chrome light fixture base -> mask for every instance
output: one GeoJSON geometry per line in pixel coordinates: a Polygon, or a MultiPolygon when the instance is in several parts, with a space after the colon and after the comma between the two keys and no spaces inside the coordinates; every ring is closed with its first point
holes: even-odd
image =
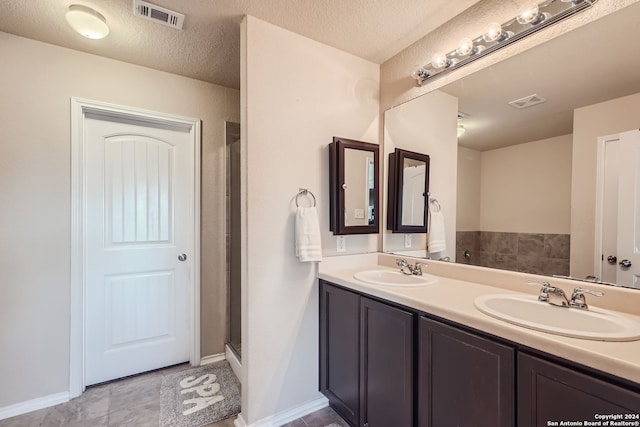
{"type": "Polygon", "coordinates": [[[527,11],[529,16],[520,15],[503,24],[493,23],[484,34],[473,39],[462,39],[460,46],[446,54],[436,54],[432,62],[415,70],[411,75],[421,87],[425,82],[443,74],[459,68],[480,58],[490,54],[508,45],[580,12],[589,9],[598,0],[547,0],[537,5],[537,11],[527,11]],[[438,57],[438,62],[434,59],[438,57]]]}

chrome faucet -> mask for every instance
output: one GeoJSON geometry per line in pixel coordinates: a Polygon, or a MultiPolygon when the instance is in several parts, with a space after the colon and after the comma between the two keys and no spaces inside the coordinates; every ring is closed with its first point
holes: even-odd
{"type": "Polygon", "coordinates": [[[599,297],[603,296],[603,292],[595,291],[580,287],[576,287],[573,292],[571,297],[570,306],[575,308],[587,310],[589,306],[586,304],[586,300],[585,293],[599,297]]]}
{"type": "Polygon", "coordinates": [[[415,265],[411,265],[407,260],[403,259],[396,259],[396,264],[400,267],[400,271],[404,274],[409,275],[416,275],[420,276],[423,274],[422,270],[422,266],[427,266],[427,264],[419,262],[416,262],[415,265]]]}
{"type": "Polygon", "coordinates": [[[528,284],[533,285],[541,285],[540,293],[538,297],[538,301],[547,302],[550,304],[562,307],[569,307],[570,302],[565,293],[562,289],[552,285],[548,282],[529,281],[528,284]]]}
{"type": "Polygon", "coordinates": [[[540,293],[538,297],[538,301],[546,302],[550,304],[562,307],[584,309],[588,309],[588,305],[586,303],[585,293],[597,296],[602,296],[603,292],[594,291],[580,287],[575,288],[570,299],[568,299],[565,293],[562,289],[552,285],[548,282],[529,281],[528,284],[533,285],[541,285],[540,293]]]}

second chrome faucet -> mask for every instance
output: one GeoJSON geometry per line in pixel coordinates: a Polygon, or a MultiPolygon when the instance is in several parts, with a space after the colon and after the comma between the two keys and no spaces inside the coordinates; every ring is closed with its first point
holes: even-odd
{"type": "Polygon", "coordinates": [[[419,262],[416,262],[415,265],[411,265],[407,260],[403,259],[396,259],[396,264],[400,267],[400,271],[404,274],[409,275],[416,275],[420,276],[423,274],[422,269],[423,265],[426,268],[427,264],[419,262]]]}
{"type": "Polygon", "coordinates": [[[538,297],[538,301],[546,302],[550,304],[562,307],[568,307],[582,309],[588,309],[586,302],[585,294],[590,294],[596,296],[603,296],[602,292],[595,291],[580,287],[576,287],[573,292],[570,299],[569,299],[561,288],[554,286],[548,282],[528,281],[528,285],[541,285],[540,293],[538,297]]]}

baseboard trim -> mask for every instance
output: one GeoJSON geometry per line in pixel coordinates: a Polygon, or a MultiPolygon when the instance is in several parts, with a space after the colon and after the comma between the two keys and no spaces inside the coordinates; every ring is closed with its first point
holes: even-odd
{"type": "Polygon", "coordinates": [[[232,370],[242,384],[241,365],[241,360],[239,360],[236,354],[229,346],[230,345],[225,345],[225,352],[226,358],[229,363],[232,370]]]}
{"type": "Polygon", "coordinates": [[[237,418],[233,421],[235,427],[247,427],[247,425],[244,419],[242,412],[238,414],[237,418]]]}
{"type": "Polygon", "coordinates": [[[207,356],[201,358],[200,362],[200,366],[201,366],[222,361],[226,359],[226,357],[225,353],[220,353],[216,354],[207,356]]]}
{"type": "Polygon", "coordinates": [[[259,420],[251,424],[247,424],[241,412],[234,421],[234,425],[237,427],[274,427],[282,425],[295,420],[316,411],[324,408],[328,406],[328,401],[326,397],[323,396],[314,400],[304,404],[259,420]]]}
{"type": "Polygon", "coordinates": [[[0,407],[0,420],[5,419],[24,414],[41,409],[47,408],[59,404],[68,402],[70,399],[70,392],[62,392],[19,403],[5,407],[0,407]]]}

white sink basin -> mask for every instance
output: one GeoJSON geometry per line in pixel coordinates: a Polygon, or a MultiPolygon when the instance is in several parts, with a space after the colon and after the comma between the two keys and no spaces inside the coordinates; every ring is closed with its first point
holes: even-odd
{"type": "Polygon", "coordinates": [[[428,274],[418,275],[410,275],[404,274],[398,271],[379,269],[381,270],[366,270],[360,271],[354,274],[354,278],[367,283],[386,286],[400,286],[404,287],[419,286],[425,286],[437,282],[437,278],[428,274]]]}
{"type": "Polygon", "coordinates": [[[587,310],[553,306],[545,302],[538,301],[537,296],[528,295],[495,294],[477,297],[474,303],[478,310],[492,317],[517,325],[532,329],[554,334],[577,338],[606,341],[631,341],[640,339],[640,323],[611,311],[592,307],[587,310]]]}

